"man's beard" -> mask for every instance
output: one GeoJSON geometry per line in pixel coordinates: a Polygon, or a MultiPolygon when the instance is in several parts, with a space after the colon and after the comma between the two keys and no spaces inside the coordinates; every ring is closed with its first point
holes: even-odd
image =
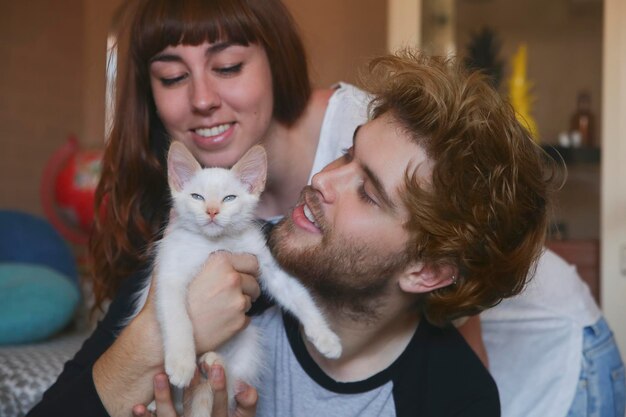
{"type": "Polygon", "coordinates": [[[325,228],[321,243],[312,247],[293,247],[290,241],[293,240],[295,226],[290,217],[285,217],[272,231],[269,241],[269,247],[280,266],[296,278],[315,295],[317,300],[331,313],[337,312],[346,315],[351,319],[360,321],[375,320],[379,309],[384,306],[386,295],[393,290],[394,281],[392,278],[408,264],[406,253],[388,253],[382,254],[363,243],[352,240],[339,238],[332,231],[325,228]]]}

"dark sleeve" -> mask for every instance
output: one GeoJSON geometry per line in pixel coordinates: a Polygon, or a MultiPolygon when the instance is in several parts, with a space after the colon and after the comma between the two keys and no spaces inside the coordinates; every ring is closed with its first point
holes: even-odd
{"type": "Polygon", "coordinates": [[[402,365],[395,374],[393,392],[397,415],[404,417],[426,416],[431,417],[500,417],[499,396],[495,382],[483,364],[455,328],[438,328],[423,320],[407,350],[411,355],[405,354],[402,365]]]}
{"type": "Polygon", "coordinates": [[[130,314],[135,293],[143,281],[145,274],[137,274],[126,279],[116,297],[109,307],[106,315],[98,324],[95,330],[83,344],[81,348],[72,359],[65,363],[63,370],[53,385],[45,392],[41,401],[28,413],[26,417],[35,417],[46,416],[55,417],[59,416],[70,417],[96,417],[108,415],[96,391],[92,375],[92,369],[95,362],[112,344],[121,330],[120,322],[130,314]]]}
{"type": "Polygon", "coordinates": [[[431,325],[431,341],[428,354],[429,359],[428,363],[430,380],[432,384],[430,394],[437,400],[433,403],[432,416],[447,415],[457,417],[500,417],[500,406],[499,395],[496,384],[489,372],[475,353],[454,327],[441,329],[431,325]]]}

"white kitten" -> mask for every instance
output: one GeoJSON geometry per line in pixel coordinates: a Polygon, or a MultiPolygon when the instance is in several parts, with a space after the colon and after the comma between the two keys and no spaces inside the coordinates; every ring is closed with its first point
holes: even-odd
{"type": "MultiPolygon", "coordinates": [[[[165,369],[172,384],[181,388],[188,385],[196,368],[196,355],[192,324],[186,309],[188,284],[199,272],[210,254],[218,250],[253,254],[257,256],[260,268],[260,283],[263,290],[285,309],[299,319],[308,338],[323,355],[335,359],[341,355],[341,341],[330,329],[309,293],[301,284],[278,267],[265,244],[265,239],[254,219],[255,207],[264,188],[267,169],[266,153],[261,146],[253,146],[232,169],[214,168],[203,169],[182,143],[173,141],[168,154],[168,175],[175,215],[168,226],[167,233],[157,245],[154,269],[155,291],[155,303],[164,343],[165,369]]],[[[201,358],[210,364],[217,360],[223,364],[226,372],[230,405],[234,405],[234,386],[239,379],[254,386],[262,360],[262,351],[257,328],[249,326],[214,353],[210,352],[201,358]]],[[[191,416],[204,415],[212,408],[212,394],[207,383],[205,392],[195,392],[191,416]]],[[[139,295],[134,316],[144,305],[150,286],[149,281],[139,295]]]]}

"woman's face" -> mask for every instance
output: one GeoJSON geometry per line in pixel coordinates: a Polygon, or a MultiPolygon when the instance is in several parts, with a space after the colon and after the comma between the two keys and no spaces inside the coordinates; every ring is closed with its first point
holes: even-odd
{"type": "Polygon", "coordinates": [[[273,102],[272,76],[267,56],[263,48],[255,43],[245,46],[229,42],[206,43],[196,46],[179,45],[166,48],[151,59],[149,65],[151,86],[158,114],[171,138],[183,142],[203,166],[213,166],[230,167],[252,146],[263,139],[272,122],[273,102]]]}

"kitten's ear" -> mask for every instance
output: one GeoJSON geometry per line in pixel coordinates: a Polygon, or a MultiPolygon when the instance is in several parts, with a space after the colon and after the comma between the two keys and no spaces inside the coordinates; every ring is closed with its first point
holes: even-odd
{"type": "Polygon", "coordinates": [[[400,276],[399,281],[400,288],[404,291],[410,293],[426,293],[455,283],[458,275],[458,267],[450,265],[433,265],[422,262],[411,262],[400,276]]]}
{"type": "Polygon", "coordinates": [[[173,140],[168,153],[168,181],[171,189],[180,192],[188,181],[194,176],[196,172],[202,169],[200,165],[188,149],[181,143],[173,140]]]}
{"type": "Polygon", "coordinates": [[[243,156],[232,168],[232,170],[244,184],[248,184],[248,190],[254,194],[259,194],[264,191],[267,173],[267,157],[266,152],[263,147],[259,145],[255,145],[246,152],[243,156]]]}

